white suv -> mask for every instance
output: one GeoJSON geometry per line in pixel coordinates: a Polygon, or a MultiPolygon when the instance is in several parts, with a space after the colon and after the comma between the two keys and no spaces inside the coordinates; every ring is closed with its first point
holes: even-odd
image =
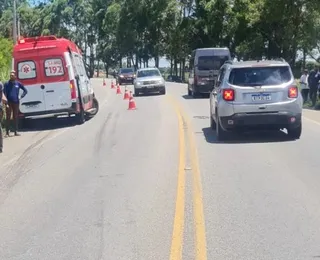
{"type": "Polygon", "coordinates": [[[218,78],[214,88],[210,95],[210,118],[211,128],[216,131],[217,139],[220,140],[226,139],[232,131],[242,131],[260,129],[266,130],[287,128],[288,136],[292,139],[299,139],[302,131],[302,105],[303,101],[298,89],[290,67],[288,63],[282,60],[267,60],[265,61],[253,61],[235,62],[227,61],[220,69],[218,78]]]}

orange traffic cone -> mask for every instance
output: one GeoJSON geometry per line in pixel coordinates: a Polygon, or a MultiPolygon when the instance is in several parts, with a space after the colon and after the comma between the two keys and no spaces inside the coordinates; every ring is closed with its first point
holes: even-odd
{"type": "Polygon", "coordinates": [[[125,100],[130,99],[129,93],[128,92],[126,88],[125,89],[124,98],[123,99],[125,100]]]}
{"type": "Polygon", "coordinates": [[[128,111],[129,110],[136,110],[136,105],[134,100],[132,96],[130,96],[129,101],[128,111]]]}
{"type": "Polygon", "coordinates": [[[116,94],[122,94],[119,84],[118,84],[116,92],[116,94]]]}
{"type": "Polygon", "coordinates": [[[111,83],[111,89],[114,89],[115,87],[114,83],[113,82],[112,80],[111,83]]]}
{"type": "Polygon", "coordinates": [[[106,82],[104,77],[103,82],[103,86],[105,87],[106,86],[106,82]]]}

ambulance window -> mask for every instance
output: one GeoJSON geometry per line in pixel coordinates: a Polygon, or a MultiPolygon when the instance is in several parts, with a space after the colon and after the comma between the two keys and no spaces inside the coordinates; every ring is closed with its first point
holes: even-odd
{"type": "Polygon", "coordinates": [[[79,65],[79,60],[78,55],[74,55],[74,60],[76,68],[76,71],[79,76],[81,73],[81,71],[79,65]]]}
{"type": "Polygon", "coordinates": [[[77,57],[77,64],[80,75],[83,76],[84,75],[83,71],[81,58],[78,56],[77,57]]]}
{"type": "Polygon", "coordinates": [[[36,65],[34,61],[28,60],[30,61],[26,61],[20,62],[18,64],[18,79],[32,79],[36,78],[36,65]]]}
{"type": "Polygon", "coordinates": [[[64,75],[64,71],[63,64],[62,60],[59,58],[56,58],[52,59],[46,59],[44,63],[45,68],[45,72],[46,76],[50,77],[55,76],[60,76],[64,75]]]}
{"type": "Polygon", "coordinates": [[[83,77],[85,74],[86,76],[86,71],[84,67],[84,63],[82,59],[81,58],[80,63],[83,77]]]}

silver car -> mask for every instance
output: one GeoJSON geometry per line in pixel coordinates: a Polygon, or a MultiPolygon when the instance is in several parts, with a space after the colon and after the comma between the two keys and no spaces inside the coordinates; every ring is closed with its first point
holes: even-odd
{"type": "Polygon", "coordinates": [[[220,69],[218,78],[214,88],[210,95],[210,120],[211,128],[215,130],[218,140],[223,140],[229,137],[230,133],[234,131],[258,130],[287,129],[288,136],[292,139],[299,139],[302,131],[302,106],[303,102],[290,67],[288,63],[283,60],[267,60],[265,61],[253,61],[237,62],[227,61],[220,69]]]}
{"type": "Polygon", "coordinates": [[[136,74],[136,78],[134,81],[134,92],[136,96],[140,95],[141,93],[145,94],[154,92],[158,92],[161,94],[166,94],[166,92],[165,81],[160,72],[157,68],[143,68],[138,70],[136,74]]]}

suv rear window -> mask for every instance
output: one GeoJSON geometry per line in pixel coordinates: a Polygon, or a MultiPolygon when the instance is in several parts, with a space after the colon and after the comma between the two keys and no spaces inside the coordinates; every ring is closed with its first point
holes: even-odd
{"type": "Polygon", "coordinates": [[[232,69],[229,78],[229,83],[234,85],[241,86],[248,86],[277,85],[291,81],[291,71],[289,66],[271,66],[269,67],[256,67],[234,68],[232,69]]]}
{"type": "Polygon", "coordinates": [[[45,69],[45,75],[49,77],[56,76],[60,76],[64,75],[64,71],[63,64],[62,60],[59,58],[55,58],[53,59],[46,59],[44,63],[45,69]]]}

